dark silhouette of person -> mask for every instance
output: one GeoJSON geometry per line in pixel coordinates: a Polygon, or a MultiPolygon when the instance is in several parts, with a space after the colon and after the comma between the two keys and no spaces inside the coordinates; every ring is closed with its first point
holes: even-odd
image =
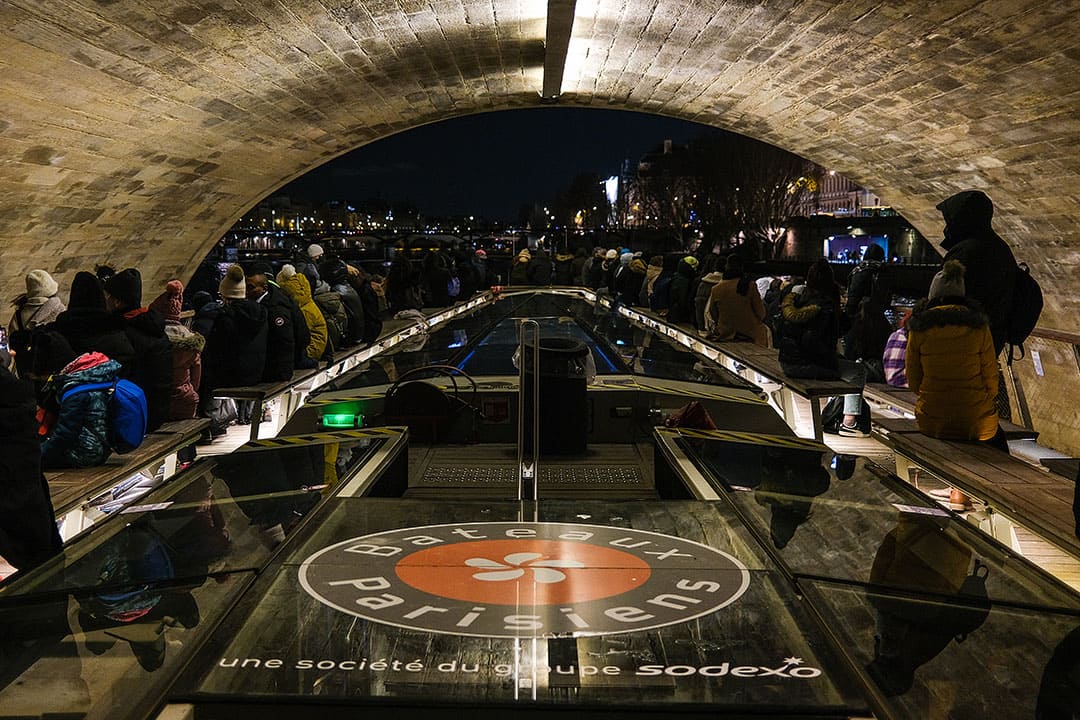
{"type": "Polygon", "coordinates": [[[946,250],[945,260],[959,260],[966,269],[964,280],[966,295],[978,301],[989,317],[989,323],[996,355],[1000,354],[1006,342],[1009,316],[1012,306],[1016,260],[1008,244],[992,230],[993,204],[988,195],[976,190],[966,190],[952,196],[938,204],[937,208],[942,214],[945,224],[942,248],[946,250]]]}
{"type": "Polygon", "coordinates": [[[760,483],[755,490],[755,501],[770,509],[770,537],[776,549],[783,549],[793,538],[798,527],[810,517],[813,499],[829,490],[831,483],[830,473],[822,465],[820,453],[811,451],[793,451],[780,448],[763,448],[761,459],[760,483]]]}
{"type": "Polygon", "coordinates": [[[62,542],[58,533],[48,485],[42,472],[40,442],[37,436],[38,423],[35,417],[37,407],[33,385],[29,382],[15,378],[8,369],[9,356],[4,351],[0,357],[0,554],[16,569],[24,571],[39,565],[62,550],[62,542]]]}
{"type": "Polygon", "coordinates": [[[1055,649],[1044,670],[1037,699],[1035,716],[1036,720],[1073,720],[1080,716],[1080,626],[1065,636],[1055,649]]]}
{"type": "Polygon", "coordinates": [[[905,694],[914,686],[916,670],[942,652],[954,639],[961,641],[981,626],[990,610],[985,588],[986,566],[975,559],[972,571],[973,550],[945,525],[949,521],[938,516],[901,512],[897,525],[885,537],[875,556],[869,579],[874,588],[867,590],[867,599],[877,613],[877,629],[873,658],[865,669],[886,697],[905,694]],[[926,597],[919,599],[891,592],[893,589],[926,597]]]}

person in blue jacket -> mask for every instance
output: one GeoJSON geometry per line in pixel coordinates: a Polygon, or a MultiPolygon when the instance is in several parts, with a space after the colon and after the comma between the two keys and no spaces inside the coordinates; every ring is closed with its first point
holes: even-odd
{"type": "Polygon", "coordinates": [[[107,390],[72,391],[85,384],[110,383],[117,380],[121,365],[98,352],[81,354],[62,369],[59,375],[53,376],[46,385],[46,392],[57,411],[55,422],[42,444],[42,466],[46,469],[94,467],[103,464],[112,452],[108,439],[108,406],[109,394],[107,390]]]}

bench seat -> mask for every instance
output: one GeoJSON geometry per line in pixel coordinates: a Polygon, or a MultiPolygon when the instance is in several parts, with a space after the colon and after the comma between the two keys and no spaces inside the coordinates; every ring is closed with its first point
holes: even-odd
{"type": "Polygon", "coordinates": [[[209,424],[209,420],[198,418],[167,423],[148,435],[137,449],[124,455],[114,454],[102,465],[91,468],[76,468],[45,472],[55,513],[58,520],[65,520],[62,535],[66,540],[92,523],[82,516],[91,502],[140,473],[153,478],[160,470],[164,481],[176,473],[176,456],[179,450],[193,443],[209,424]]]}
{"type": "Polygon", "coordinates": [[[907,478],[910,467],[920,468],[969,495],[985,501],[991,512],[1003,515],[1016,524],[1021,525],[1056,546],[1080,558],[1080,540],[1076,536],[1072,506],[1075,484],[1067,479],[982,443],[953,441],[931,438],[920,433],[912,420],[904,418],[886,418],[875,421],[874,436],[892,448],[896,457],[896,472],[900,477],[907,478]]]}
{"type": "MultiPolygon", "coordinates": [[[[918,395],[908,389],[898,388],[881,383],[867,383],[864,389],[864,398],[871,401],[909,415],[914,415],[918,395]]],[[[1038,438],[1039,433],[1032,429],[1023,427],[1006,420],[1000,418],[999,423],[1008,440],[1033,440],[1038,438]]]]}
{"type": "Polygon", "coordinates": [[[780,363],[778,349],[768,348],[749,342],[722,341],[708,344],[728,359],[779,386],[775,392],[779,395],[778,404],[788,424],[794,429],[795,425],[794,395],[810,401],[814,440],[823,441],[823,432],[821,413],[821,401],[827,398],[860,392],[860,386],[841,380],[810,379],[789,377],[784,371],[780,363]]]}

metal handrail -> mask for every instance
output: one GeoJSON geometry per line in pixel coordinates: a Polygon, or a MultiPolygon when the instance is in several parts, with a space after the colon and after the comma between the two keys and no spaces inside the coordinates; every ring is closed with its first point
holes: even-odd
{"type": "Polygon", "coordinates": [[[522,320],[519,326],[519,394],[518,405],[519,409],[518,426],[518,500],[538,500],[539,453],[539,386],[540,364],[540,324],[535,320],[522,320]],[[533,384],[531,389],[533,401],[532,446],[532,455],[531,462],[526,462],[524,454],[525,425],[526,361],[526,326],[533,330],[534,345],[533,358],[533,384]]]}

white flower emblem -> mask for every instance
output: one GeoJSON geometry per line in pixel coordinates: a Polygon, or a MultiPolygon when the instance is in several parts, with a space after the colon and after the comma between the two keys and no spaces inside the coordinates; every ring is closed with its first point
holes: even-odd
{"type": "Polygon", "coordinates": [[[484,570],[473,574],[474,579],[491,582],[513,580],[524,576],[527,569],[532,571],[534,579],[537,583],[547,584],[560,582],[566,579],[566,574],[554,568],[581,568],[585,566],[582,562],[574,560],[538,560],[543,556],[539,553],[524,552],[505,555],[502,563],[484,558],[471,558],[465,561],[467,566],[484,570]]]}

